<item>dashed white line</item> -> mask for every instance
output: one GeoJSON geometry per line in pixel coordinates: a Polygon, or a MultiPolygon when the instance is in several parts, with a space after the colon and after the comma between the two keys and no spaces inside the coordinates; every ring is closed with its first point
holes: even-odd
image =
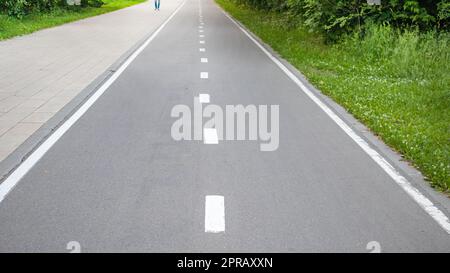
{"type": "Polygon", "coordinates": [[[199,102],[202,103],[210,103],[210,98],[209,94],[199,94],[199,102]]]}
{"type": "Polygon", "coordinates": [[[207,63],[208,61],[208,59],[206,58],[201,58],[201,63],[207,63]]]}
{"type": "Polygon", "coordinates": [[[225,232],[225,213],[224,200],[224,196],[218,195],[207,195],[205,198],[205,232],[210,233],[216,233],[225,232]]]}
{"type": "Polygon", "coordinates": [[[198,38],[204,38],[206,36],[202,34],[198,36],[200,37],[198,38]]]}
{"type": "Polygon", "coordinates": [[[200,40],[199,43],[201,44],[205,44],[205,41],[204,40],[200,40]]]}
{"type": "Polygon", "coordinates": [[[202,33],[205,31],[201,29],[200,28],[199,32],[202,33]]]}
{"type": "Polygon", "coordinates": [[[199,48],[200,53],[201,52],[205,52],[207,50],[204,48],[199,48]]]}
{"type": "Polygon", "coordinates": [[[217,130],[214,128],[204,128],[203,131],[203,136],[204,144],[218,144],[218,137],[217,130]]]}
{"type": "Polygon", "coordinates": [[[209,75],[208,72],[201,72],[200,74],[200,78],[203,79],[208,79],[209,75]]]}

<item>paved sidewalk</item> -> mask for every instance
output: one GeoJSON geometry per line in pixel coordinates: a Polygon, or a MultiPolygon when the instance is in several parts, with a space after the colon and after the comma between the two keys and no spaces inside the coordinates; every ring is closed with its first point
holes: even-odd
{"type": "Polygon", "coordinates": [[[0,43],[0,161],[4,159],[11,153],[43,124],[54,115],[91,82],[101,74],[123,54],[140,40],[153,31],[181,4],[182,0],[164,1],[160,12],[155,12],[151,1],[114,12],[90,18],[5,41],[0,43]]]}

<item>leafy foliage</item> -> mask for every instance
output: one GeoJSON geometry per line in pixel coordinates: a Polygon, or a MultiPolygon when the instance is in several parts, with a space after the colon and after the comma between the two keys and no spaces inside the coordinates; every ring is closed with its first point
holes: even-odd
{"type": "Polygon", "coordinates": [[[366,24],[388,24],[398,28],[413,27],[423,30],[438,29],[448,29],[450,26],[450,0],[382,0],[382,5],[378,6],[374,5],[368,5],[366,0],[235,0],[235,2],[243,4],[261,9],[279,11],[287,11],[291,18],[296,19],[300,18],[304,25],[308,26],[311,31],[316,31],[325,33],[328,38],[335,39],[345,33],[349,33],[355,31],[364,31],[366,24]]]}

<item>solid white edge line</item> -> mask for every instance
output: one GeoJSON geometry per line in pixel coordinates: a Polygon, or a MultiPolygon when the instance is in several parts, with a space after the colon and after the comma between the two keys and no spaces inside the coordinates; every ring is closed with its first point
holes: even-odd
{"type": "Polygon", "coordinates": [[[224,196],[216,195],[207,195],[205,198],[205,232],[210,233],[216,233],[225,232],[225,213],[224,200],[224,196]]]}
{"type": "Polygon", "coordinates": [[[203,131],[203,136],[204,144],[218,144],[218,137],[217,130],[214,128],[204,128],[203,131]]]}
{"type": "Polygon", "coordinates": [[[340,118],[325,104],[317,97],[313,93],[310,89],[306,86],[283,64],[276,58],[263,46],[255,39],[230,16],[225,11],[221,9],[222,13],[229,19],[252,41],[290,78],[295,83],[299,86],[302,91],[326,113],[337,125],[361,147],[383,170],[423,209],[450,235],[450,222],[449,218],[403,176],[375,150],[364,140],[358,135],[340,118]]]}
{"type": "Polygon", "coordinates": [[[130,64],[147,46],[159,33],[176,14],[184,5],[186,0],[181,3],[181,4],[157,29],[133,54],[129,56],[114,74],[98,89],[91,96],[84,104],[53,133],[26,159],[0,184],[0,202],[2,202],[6,196],[27,173],[61,137],[64,133],[68,131],[71,127],[96,101],[108,88],[122,73],[130,64]]]}

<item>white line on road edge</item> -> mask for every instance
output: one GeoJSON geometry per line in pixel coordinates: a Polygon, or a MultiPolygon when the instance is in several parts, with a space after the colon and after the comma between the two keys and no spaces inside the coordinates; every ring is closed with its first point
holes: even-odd
{"type": "Polygon", "coordinates": [[[26,159],[17,167],[4,182],[0,184],[0,202],[2,202],[6,196],[28,172],[62,136],[62,135],[68,131],[71,127],[96,101],[133,61],[148,45],[159,33],[176,14],[184,5],[186,1],[183,2],[158,28],[133,54],[128,57],[125,61],[97,91],[69,118],[52,134],[26,159]]]}
{"type": "Polygon", "coordinates": [[[228,18],[252,41],[290,78],[295,83],[299,86],[302,91],[326,113],[336,124],[360,146],[382,169],[417,203],[450,235],[450,221],[447,216],[416,188],[375,150],[369,146],[369,144],[358,135],[340,118],[325,104],[305,85],[283,64],[266,49],[232,18],[226,12],[221,9],[222,13],[228,18]]]}
{"type": "Polygon", "coordinates": [[[208,72],[201,72],[200,74],[200,78],[203,79],[208,79],[209,75],[208,76],[208,72]]]}
{"type": "Polygon", "coordinates": [[[209,94],[199,94],[199,102],[202,103],[210,103],[210,98],[209,94]]]}
{"type": "Polygon", "coordinates": [[[218,144],[218,137],[217,130],[214,128],[204,128],[203,131],[203,136],[204,144],[218,144]]]}
{"type": "Polygon", "coordinates": [[[208,61],[208,59],[206,58],[201,58],[201,63],[207,63],[208,61]]]}
{"type": "Polygon", "coordinates": [[[216,233],[225,232],[225,214],[224,201],[224,197],[219,195],[207,195],[205,199],[205,232],[210,233],[216,233]]]}

